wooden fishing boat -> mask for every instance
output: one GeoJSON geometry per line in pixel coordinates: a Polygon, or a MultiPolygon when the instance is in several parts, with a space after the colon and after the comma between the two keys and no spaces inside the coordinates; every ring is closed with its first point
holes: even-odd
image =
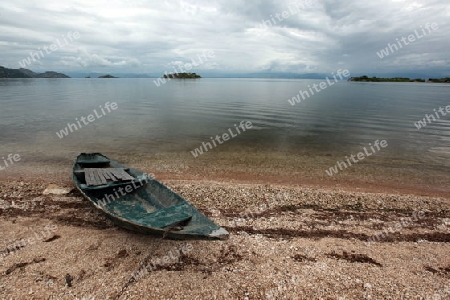
{"type": "Polygon", "coordinates": [[[179,195],[147,174],[114,161],[99,153],[81,153],[77,158],[73,167],[73,181],[82,194],[97,208],[102,211],[119,226],[136,231],[176,239],[190,239],[194,238],[207,239],[223,239],[228,237],[228,232],[215,224],[179,195]]]}

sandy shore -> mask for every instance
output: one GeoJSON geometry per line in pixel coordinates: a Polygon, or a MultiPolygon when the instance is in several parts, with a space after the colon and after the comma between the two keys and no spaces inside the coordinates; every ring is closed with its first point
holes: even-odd
{"type": "Polygon", "coordinates": [[[226,228],[231,234],[227,241],[171,241],[138,234],[117,227],[96,210],[77,192],[68,180],[57,183],[73,191],[63,196],[41,194],[50,182],[0,180],[0,228],[2,235],[0,242],[0,299],[450,299],[450,202],[448,197],[364,192],[333,187],[322,188],[294,185],[249,183],[221,181],[161,180],[191,202],[218,224],[226,228]]]}

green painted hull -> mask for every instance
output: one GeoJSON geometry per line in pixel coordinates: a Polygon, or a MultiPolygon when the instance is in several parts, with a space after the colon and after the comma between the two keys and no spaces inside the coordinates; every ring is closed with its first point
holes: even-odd
{"type": "Polygon", "coordinates": [[[82,194],[98,209],[105,213],[111,220],[121,227],[147,234],[151,234],[174,239],[223,239],[228,238],[228,232],[215,224],[179,195],[161,183],[141,171],[127,167],[98,153],[83,153],[78,156],[73,168],[73,181],[82,194]],[[84,178],[84,168],[123,168],[136,179],[129,181],[112,182],[99,186],[88,186],[84,178]]]}

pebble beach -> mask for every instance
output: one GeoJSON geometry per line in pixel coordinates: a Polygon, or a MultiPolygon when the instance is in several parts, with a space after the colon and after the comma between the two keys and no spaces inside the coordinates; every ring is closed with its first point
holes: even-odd
{"type": "Polygon", "coordinates": [[[192,180],[187,173],[183,179],[180,173],[156,172],[156,178],[184,197],[215,222],[230,232],[228,240],[210,241],[175,241],[139,234],[117,227],[85,199],[69,180],[51,181],[26,178],[20,180],[4,179],[0,181],[0,227],[3,237],[0,242],[0,293],[2,299],[450,299],[450,203],[447,191],[416,190],[406,193],[400,189],[388,191],[386,186],[378,191],[349,185],[272,183],[265,178],[263,182],[222,178],[192,180]]]}

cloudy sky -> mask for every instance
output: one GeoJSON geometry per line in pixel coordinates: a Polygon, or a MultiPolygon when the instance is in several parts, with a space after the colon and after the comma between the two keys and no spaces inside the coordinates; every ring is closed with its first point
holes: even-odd
{"type": "Polygon", "coordinates": [[[53,70],[70,72],[149,73],[161,73],[193,61],[199,64],[191,71],[244,72],[269,72],[326,73],[346,68],[354,74],[359,72],[376,73],[425,71],[443,75],[450,75],[450,2],[446,0],[379,0],[373,1],[351,0],[134,0],[121,1],[117,0],[15,0],[0,2],[0,65],[11,68],[19,68],[22,61],[40,49],[44,55],[34,60],[26,67],[35,71],[53,70]],[[421,36],[403,47],[390,52],[388,56],[381,59],[376,53],[399,40],[416,32],[421,36]],[[436,23],[438,27],[426,35],[421,30],[428,24],[436,23]],[[208,52],[211,56],[201,62],[198,57],[208,52]],[[78,33],[79,37],[70,39],[68,35],[78,33]]]}

